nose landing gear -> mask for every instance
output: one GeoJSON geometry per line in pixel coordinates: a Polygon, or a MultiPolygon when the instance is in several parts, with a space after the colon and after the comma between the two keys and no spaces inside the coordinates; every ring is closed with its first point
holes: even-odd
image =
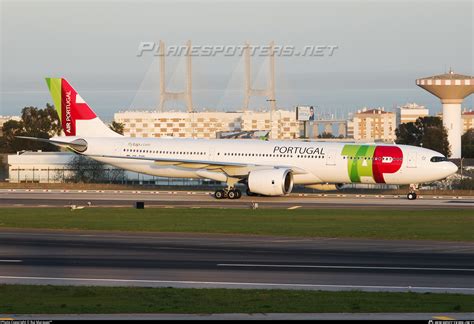
{"type": "Polygon", "coordinates": [[[415,200],[417,197],[417,195],[415,191],[416,191],[417,187],[418,186],[414,184],[410,184],[409,194],[408,192],[407,197],[407,199],[410,200],[415,200]]]}
{"type": "Polygon", "coordinates": [[[415,192],[411,192],[407,194],[407,199],[410,200],[415,200],[417,198],[417,194],[415,192]]]}

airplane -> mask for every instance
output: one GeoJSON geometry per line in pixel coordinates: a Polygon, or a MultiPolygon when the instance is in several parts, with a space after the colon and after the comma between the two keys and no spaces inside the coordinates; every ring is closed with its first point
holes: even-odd
{"type": "Polygon", "coordinates": [[[416,184],[444,179],[458,171],[457,166],[440,153],[429,149],[413,146],[392,144],[315,142],[292,140],[282,141],[278,140],[226,139],[137,138],[123,136],[113,131],[105,124],[99,118],[84,100],[73,88],[65,78],[45,78],[62,125],[64,135],[47,139],[24,137],[23,138],[46,142],[65,148],[103,163],[127,170],[162,177],[209,179],[226,183],[226,187],[215,191],[214,195],[216,199],[239,199],[243,194],[236,186],[239,182],[247,186],[247,195],[282,196],[290,194],[294,185],[335,184],[339,186],[352,183],[409,185],[408,200],[417,199],[416,184]]]}

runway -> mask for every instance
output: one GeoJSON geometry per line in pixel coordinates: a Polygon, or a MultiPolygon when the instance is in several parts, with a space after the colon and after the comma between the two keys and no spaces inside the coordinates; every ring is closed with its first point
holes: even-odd
{"type": "Polygon", "coordinates": [[[0,194],[0,207],[61,207],[73,205],[89,205],[97,207],[131,207],[137,201],[144,201],[146,207],[189,207],[212,208],[251,208],[252,204],[257,203],[259,208],[289,208],[293,209],[302,208],[379,208],[388,207],[400,209],[429,209],[452,208],[474,208],[474,197],[462,197],[449,195],[439,196],[420,196],[417,200],[409,201],[403,196],[396,195],[334,194],[299,194],[295,193],[284,197],[250,197],[244,196],[238,200],[231,200],[227,199],[217,200],[213,197],[211,192],[181,191],[127,191],[81,190],[1,189],[0,194]]]}
{"type": "Polygon", "coordinates": [[[399,241],[340,239],[309,239],[259,236],[112,232],[2,229],[0,233],[0,283],[123,286],[219,288],[266,289],[284,289],[385,291],[442,292],[474,294],[474,243],[461,242],[399,241]]]}

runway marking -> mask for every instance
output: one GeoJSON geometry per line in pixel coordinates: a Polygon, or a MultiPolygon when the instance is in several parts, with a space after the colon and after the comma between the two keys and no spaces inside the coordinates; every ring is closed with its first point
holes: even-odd
{"type": "Polygon", "coordinates": [[[444,316],[433,316],[434,319],[441,320],[446,320],[444,321],[451,320],[455,320],[455,319],[450,317],[444,316]]]}
{"type": "Polygon", "coordinates": [[[301,265],[286,265],[264,264],[217,264],[217,266],[226,267],[258,267],[281,268],[310,268],[333,269],[356,269],[379,270],[414,270],[437,271],[461,271],[474,272],[474,269],[458,268],[460,269],[452,268],[432,268],[410,267],[386,267],[364,266],[333,266],[301,265]]]}
{"type": "Polygon", "coordinates": [[[358,289],[392,289],[415,290],[431,290],[435,291],[460,290],[468,291],[474,293],[474,288],[456,287],[439,287],[395,286],[374,286],[352,285],[335,285],[313,284],[283,283],[259,283],[237,282],[222,282],[200,281],[184,281],[162,280],[125,279],[97,278],[72,278],[66,277],[62,278],[54,277],[30,277],[8,276],[0,276],[0,279],[11,279],[32,280],[71,281],[85,281],[127,283],[145,283],[168,284],[194,284],[215,285],[250,286],[281,287],[318,288],[335,288],[358,289]]]}
{"type": "Polygon", "coordinates": [[[289,207],[288,210],[291,210],[301,208],[301,206],[291,206],[293,207],[289,207]]]}
{"type": "Polygon", "coordinates": [[[24,261],[20,260],[0,260],[0,262],[7,263],[20,263],[24,261]]]}
{"type": "MultiPolygon", "coordinates": [[[[280,240],[272,240],[268,242],[273,243],[287,243],[287,242],[291,243],[295,242],[293,243],[307,242],[311,242],[311,239],[284,239],[280,240]]],[[[329,240],[333,239],[331,238],[327,239],[329,240]]],[[[258,243],[260,241],[254,241],[258,243]]]]}

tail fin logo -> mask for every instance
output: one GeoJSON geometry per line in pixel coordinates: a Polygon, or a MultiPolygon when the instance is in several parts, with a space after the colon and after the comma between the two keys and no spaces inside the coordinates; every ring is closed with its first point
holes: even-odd
{"type": "Polygon", "coordinates": [[[72,130],[71,121],[71,114],[70,105],[71,97],[71,93],[69,90],[66,94],[65,116],[65,122],[63,125],[66,132],[66,133],[71,134],[72,130]]]}
{"type": "Polygon", "coordinates": [[[72,87],[64,78],[46,78],[47,83],[50,91],[59,117],[66,136],[76,136],[76,122],[79,120],[91,120],[97,118],[96,114],[92,110],[76,91],[72,87]]]}

